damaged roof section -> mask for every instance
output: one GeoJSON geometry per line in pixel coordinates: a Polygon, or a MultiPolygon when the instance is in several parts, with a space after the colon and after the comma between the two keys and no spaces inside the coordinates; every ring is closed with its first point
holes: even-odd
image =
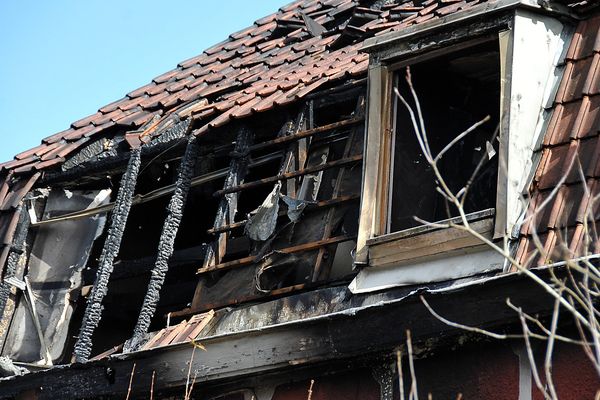
{"type": "MultiPolygon", "coordinates": [[[[19,239],[27,244],[17,278],[33,286],[8,290],[17,307],[4,307],[9,323],[3,332],[4,354],[21,363],[41,363],[47,366],[70,361],[73,350],[77,361],[85,361],[113,351],[136,351],[147,345],[148,333],[164,327],[167,319],[175,321],[191,317],[190,324],[209,310],[326,286],[332,282],[350,282],[353,276],[351,254],[357,236],[365,110],[365,82],[360,80],[313,94],[305,102],[269,117],[268,122],[256,120],[222,127],[217,138],[190,135],[189,119],[164,125],[165,132],[173,132],[174,139],[164,143],[158,134],[130,152],[127,169],[102,180],[76,179],[17,205],[26,209],[33,235],[19,239]],[[18,299],[47,297],[60,301],[45,301],[42,310],[18,299]],[[58,245],[49,252],[48,240],[60,240],[71,243],[70,249],[58,245]],[[45,265],[53,265],[54,278],[49,279],[45,265]],[[50,279],[60,287],[47,289],[50,279]],[[162,151],[142,153],[156,146],[162,151]],[[76,235],[73,239],[61,227],[76,235]],[[63,266],[65,275],[56,275],[63,266]],[[74,202],[74,197],[88,200],[74,202]]],[[[162,333],[172,340],[189,340],[188,335],[170,329],[162,333]]],[[[23,180],[22,196],[33,184],[23,180]]]]}
{"type": "MultiPolygon", "coordinates": [[[[0,290],[0,304],[6,317],[0,327],[2,352],[18,362],[48,365],[102,358],[110,354],[150,349],[192,341],[211,324],[214,313],[232,306],[272,300],[291,294],[346,286],[357,273],[352,269],[352,253],[356,244],[362,176],[368,55],[358,52],[366,38],[437,20],[456,13],[483,9],[493,1],[432,0],[396,1],[307,0],[294,2],[164,74],[93,115],[73,123],[69,129],[44,139],[42,144],[1,165],[4,176],[0,190],[0,237],[3,245],[0,261],[6,265],[0,290]]],[[[595,72],[599,52],[584,38],[576,42],[566,65],[564,83],[555,103],[552,133],[545,143],[533,198],[542,197],[552,190],[552,168],[572,152],[593,148],[584,165],[597,165],[597,133],[561,134],[562,117],[577,108],[579,127],[588,126],[592,132],[595,72]]],[[[563,198],[575,187],[576,178],[564,182],[563,198]]],[[[580,36],[586,38],[599,27],[590,22],[580,36]]],[[[546,225],[538,230],[549,237],[557,226],[546,225]]],[[[522,245],[527,248],[531,233],[524,227],[522,245]]],[[[565,4],[573,10],[585,10],[588,4],[565,4]]],[[[591,185],[597,186],[594,173],[587,172],[591,185]]]]}
{"type": "MultiPolygon", "coordinates": [[[[149,84],[128,93],[124,98],[102,107],[94,114],[72,123],[69,129],[45,138],[39,146],[19,154],[13,160],[0,165],[2,169],[21,174],[33,171],[59,168],[68,169],[79,164],[81,160],[65,161],[83,150],[85,155],[110,153],[119,143],[124,132],[136,131],[143,137],[166,130],[157,128],[159,124],[175,117],[183,119],[192,116],[198,128],[194,133],[199,134],[253,114],[294,103],[321,87],[341,82],[353,77],[362,77],[366,73],[368,55],[358,51],[364,39],[442,18],[455,13],[472,9],[491,1],[481,0],[469,1],[455,0],[401,1],[306,0],[294,2],[283,7],[276,13],[256,21],[254,25],[233,34],[226,40],[206,50],[200,55],[180,63],[177,68],[153,79],[149,84]]],[[[135,145],[134,135],[127,135],[135,145]]]]}

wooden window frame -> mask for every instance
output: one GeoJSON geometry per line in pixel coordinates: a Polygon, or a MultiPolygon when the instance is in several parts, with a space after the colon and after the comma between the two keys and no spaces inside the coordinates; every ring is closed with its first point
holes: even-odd
{"type": "MultiPolygon", "coordinates": [[[[423,54],[397,61],[376,66],[369,70],[369,103],[367,147],[366,158],[371,161],[377,156],[376,169],[371,165],[365,166],[365,180],[376,179],[375,207],[370,209],[373,213],[370,237],[366,239],[365,244],[368,249],[370,266],[379,266],[403,262],[461,248],[478,246],[483,244],[473,236],[458,234],[457,229],[442,230],[422,225],[398,231],[389,231],[392,198],[391,190],[393,179],[393,152],[395,127],[395,116],[398,101],[393,94],[397,73],[404,67],[427,61],[484,43],[499,40],[496,34],[458,43],[441,49],[428,51],[423,54]],[[413,239],[416,235],[422,243],[427,243],[426,247],[416,246],[413,239]],[[370,135],[376,131],[379,135],[370,135]]],[[[489,239],[493,238],[493,228],[495,224],[495,210],[481,210],[468,215],[468,220],[479,220],[484,216],[485,222],[472,223],[472,228],[489,239]]],[[[503,194],[499,190],[496,196],[496,210],[503,194]]],[[[500,183],[505,178],[499,169],[497,178],[500,183]]]]}

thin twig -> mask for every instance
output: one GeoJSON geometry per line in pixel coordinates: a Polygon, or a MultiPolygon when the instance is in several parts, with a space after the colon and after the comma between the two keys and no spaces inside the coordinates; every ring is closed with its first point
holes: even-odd
{"type": "Polygon", "coordinates": [[[481,120],[477,122],[457,136],[441,150],[438,154],[434,159],[435,162],[439,161],[447,151],[448,151],[458,142],[470,133],[477,129],[480,126],[489,121],[492,118],[488,115],[481,120]]]}
{"type": "Polygon", "coordinates": [[[150,391],[150,400],[153,400],[154,390],[155,379],[156,371],[153,371],[152,374],[151,384],[150,391]]]}
{"type": "Polygon", "coordinates": [[[399,400],[405,400],[404,387],[403,377],[402,362],[402,357],[401,350],[397,348],[396,354],[396,358],[398,374],[399,384],[399,400]]]}
{"type": "Polygon", "coordinates": [[[550,396],[553,400],[557,400],[558,398],[552,376],[552,358],[554,349],[555,337],[556,332],[558,323],[560,308],[560,303],[557,301],[555,301],[551,324],[550,334],[547,343],[546,353],[544,365],[546,381],[548,386],[550,396]]]}
{"type": "Polygon", "coordinates": [[[307,400],[312,400],[313,389],[314,383],[315,382],[314,379],[311,379],[310,385],[308,391],[308,395],[307,400]]]}
{"type": "Polygon", "coordinates": [[[453,322],[443,317],[433,310],[429,304],[421,294],[420,298],[422,302],[431,314],[436,318],[445,324],[459,329],[477,333],[485,335],[493,338],[502,340],[514,337],[521,337],[514,335],[498,334],[490,331],[453,322]]]}
{"type": "Polygon", "coordinates": [[[134,363],[132,369],[130,376],[130,377],[127,394],[126,396],[126,400],[129,400],[132,388],[132,384],[135,371],[136,367],[136,363],[134,363]]]}
{"type": "Polygon", "coordinates": [[[409,400],[418,400],[418,395],[417,382],[415,370],[414,365],[413,350],[412,345],[411,334],[410,330],[406,330],[406,338],[408,354],[409,363],[409,367],[411,375],[411,385],[409,395],[409,400]]]}

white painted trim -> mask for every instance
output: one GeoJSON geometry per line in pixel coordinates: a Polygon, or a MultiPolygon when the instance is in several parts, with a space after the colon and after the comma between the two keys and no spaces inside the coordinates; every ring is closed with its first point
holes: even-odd
{"type": "MultiPolygon", "coordinates": [[[[517,10],[511,35],[512,60],[507,71],[506,96],[510,96],[510,107],[503,111],[508,113],[506,118],[501,119],[507,123],[502,127],[504,152],[506,181],[498,183],[506,185],[506,219],[502,234],[510,235],[524,210],[521,198],[522,193],[526,192],[533,167],[533,154],[540,137],[545,133],[545,121],[544,108],[555,85],[555,73],[558,56],[562,53],[566,43],[562,35],[564,25],[554,18],[522,10],[517,10]]],[[[500,233],[497,227],[496,232],[500,233]]]]}
{"type": "Polygon", "coordinates": [[[398,287],[433,282],[447,281],[490,271],[501,270],[503,265],[504,258],[493,250],[481,248],[477,251],[471,250],[456,251],[451,254],[446,253],[438,255],[436,259],[430,259],[405,265],[362,269],[350,284],[349,289],[353,294],[365,293],[398,287]]]}

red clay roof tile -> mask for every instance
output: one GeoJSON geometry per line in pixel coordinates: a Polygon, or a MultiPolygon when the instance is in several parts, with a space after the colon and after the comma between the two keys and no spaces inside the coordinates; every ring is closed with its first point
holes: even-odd
{"type": "Polygon", "coordinates": [[[599,32],[597,28],[598,26],[598,16],[581,23],[577,29],[574,49],[570,51],[569,58],[576,59],[578,60],[592,55],[595,48],[599,32]]]}
{"type": "Polygon", "coordinates": [[[593,58],[587,58],[587,59],[575,61],[569,61],[566,72],[568,71],[568,75],[566,77],[566,84],[564,85],[563,96],[559,101],[564,102],[568,102],[576,99],[581,98],[588,76],[590,75],[593,58]],[[568,68],[570,64],[572,67],[568,68]]]}
{"type": "Polygon", "coordinates": [[[581,124],[577,133],[577,137],[580,138],[588,136],[597,134],[599,132],[600,124],[600,94],[595,96],[587,97],[585,99],[585,107],[582,108],[581,124]]]}

